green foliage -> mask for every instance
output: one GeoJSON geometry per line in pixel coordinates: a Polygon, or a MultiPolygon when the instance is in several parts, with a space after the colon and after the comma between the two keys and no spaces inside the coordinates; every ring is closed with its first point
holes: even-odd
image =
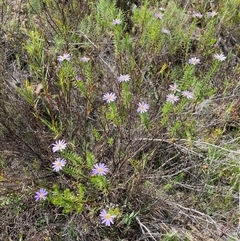
{"type": "Polygon", "coordinates": [[[238,0],[228,0],[226,1],[221,1],[221,6],[220,10],[221,16],[221,22],[224,23],[225,27],[231,27],[240,23],[240,15],[239,11],[240,5],[240,1],[238,0]]]}
{"type": "Polygon", "coordinates": [[[82,157],[77,154],[78,153],[72,152],[63,152],[63,154],[62,154],[65,159],[66,157],[66,159],[71,161],[72,165],[77,166],[81,165],[83,164],[83,160],[82,157]]]}
{"type": "Polygon", "coordinates": [[[135,219],[139,213],[141,211],[133,211],[130,213],[126,213],[122,218],[122,222],[128,226],[126,227],[130,227],[132,223],[135,219]]]}
{"type": "Polygon", "coordinates": [[[62,95],[66,102],[69,100],[69,96],[72,86],[71,84],[73,79],[76,77],[74,75],[73,77],[74,71],[74,70],[70,63],[69,62],[65,62],[63,63],[62,63],[59,69],[58,74],[58,81],[56,81],[56,83],[59,87],[61,90],[62,95]]]}
{"type": "Polygon", "coordinates": [[[215,21],[216,21],[215,19],[211,19],[211,20],[207,22],[206,30],[204,34],[205,35],[201,35],[200,38],[201,45],[204,46],[205,50],[205,51],[204,55],[208,55],[208,54],[212,53],[213,49],[213,47],[217,40],[217,37],[215,31],[215,25],[216,25],[215,21]]]}
{"type": "Polygon", "coordinates": [[[122,119],[123,119],[123,115],[122,118],[120,118],[120,115],[119,115],[117,107],[115,103],[110,103],[108,107],[108,109],[106,112],[105,108],[107,107],[103,107],[103,112],[107,113],[106,114],[106,118],[108,121],[112,121],[115,125],[117,125],[121,123],[121,119],[122,119]]]}
{"type": "MultiPolygon", "coordinates": [[[[115,1],[109,0],[111,1],[105,0],[99,0],[98,4],[96,6],[96,13],[95,17],[96,25],[96,34],[102,34],[107,29],[112,29],[112,20],[119,18],[122,19],[123,15],[121,10],[117,8],[116,9],[116,5],[115,1]]],[[[119,36],[120,31],[116,31],[115,33],[115,37],[119,36]]],[[[119,28],[118,28],[119,30],[121,29],[119,28]]]]}
{"type": "Polygon", "coordinates": [[[24,88],[17,88],[17,90],[22,97],[27,101],[29,105],[35,109],[36,109],[35,100],[34,93],[31,85],[29,81],[27,80],[26,79],[24,88]]]}
{"type": "Polygon", "coordinates": [[[144,128],[149,129],[150,128],[149,124],[150,126],[150,123],[147,113],[142,113],[141,115],[140,113],[141,122],[144,127],[144,128]]]}
{"type": "Polygon", "coordinates": [[[123,82],[122,85],[122,99],[123,105],[127,110],[129,107],[129,103],[131,103],[132,96],[132,92],[131,94],[129,83],[127,83],[123,82]]]}
{"type": "Polygon", "coordinates": [[[107,180],[105,176],[92,176],[90,180],[91,180],[91,184],[92,182],[93,184],[98,190],[102,191],[106,191],[107,185],[107,183],[108,185],[107,180]]]}
{"type": "Polygon", "coordinates": [[[161,240],[166,241],[180,241],[180,238],[174,233],[170,233],[168,234],[161,240]]]}
{"type": "Polygon", "coordinates": [[[37,0],[30,0],[28,3],[28,8],[29,14],[40,13],[41,9],[41,2],[37,0]]]}
{"type": "Polygon", "coordinates": [[[30,59],[29,62],[29,66],[30,70],[37,78],[41,78],[44,77],[44,68],[45,64],[47,61],[47,55],[45,55],[45,50],[44,52],[45,44],[45,40],[41,33],[37,30],[36,29],[34,30],[26,31],[26,33],[28,36],[28,40],[25,42],[24,47],[26,50],[28,54],[30,59]]]}
{"type": "Polygon", "coordinates": [[[70,162],[69,165],[64,168],[65,172],[73,177],[78,180],[85,180],[86,178],[86,172],[89,172],[89,168],[90,170],[96,162],[97,162],[94,156],[91,152],[87,151],[85,156],[85,160],[75,152],[74,151],[72,152],[64,152],[62,153],[62,157],[63,157],[70,162]]]}
{"type": "Polygon", "coordinates": [[[153,14],[149,9],[149,5],[148,1],[145,1],[143,5],[139,8],[135,9],[134,13],[132,17],[133,22],[137,31],[139,31],[141,37],[140,38],[140,42],[142,46],[151,47],[151,46],[154,42],[158,42],[160,41],[159,26],[160,28],[159,23],[158,23],[152,18],[152,14],[153,14]]]}
{"type": "MultiPolygon", "coordinates": [[[[51,119],[53,120],[49,121],[43,117],[38,117],[38,115],[35,115],[36,117],[40,119],[43,124],[54,134],[54,139],[58,138],[58,136],[59,136],[62,129],[61,123],[57,123],[53,118],[51,119]]],[[[50,110],[46,107],[46,111],[49,116],[52,117],[50,110]]]]}
{"type": "Polygon", "coordinates": [[[50,200],[53,205],[63,208],[63,213],[65,213],[67,214],[72,212],[75,211],[79,213],[81,212],[84,204],[84,197],[85,193],[83,185],[79,183],[78,186],[77,193],[75,194],[68,188],[63,191],[60,191],[57,185],[54,186],[52,198],[51,196],[50,200]]]}

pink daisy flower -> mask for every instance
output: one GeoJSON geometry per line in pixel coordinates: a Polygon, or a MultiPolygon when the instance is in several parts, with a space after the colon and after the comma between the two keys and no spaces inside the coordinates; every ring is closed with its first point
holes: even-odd
{"type": "Polygon", "coordinates": [[[53,152],[61,151],[65,149],[67,147],[67,143],[63,140],[58,140],[60,141],[57,141],[54,143],[52,148],[53,152]]]}
{"type": "Polygon", "coordinates": [[[91,174],[93,175],[97,175],[101,176],[106,175],[109,170],[107,166],[105,164],[101,163],[96,163],[98,164],[95,164],[92,170],[91,174]]]}
{"type": "Polygon", "coordinates": [[[137,112],[142,113],[144,113],[148,111],[149,107],[149,105],[147,103],[143,102],[139,102],[138,105],[137,112]]]}
{"type": "Polygon", "coordinates": [[[101,219],[101,223],[106,225],[107,226],[111,226],[109,225],[114,224],[113,219],[116,217],[114,216],[109,213],[108,214],[104,208],[102,211],[101,209],[100,215],[99,215],[101,219]]]}
{"type": "Polygon", "coordinates": [[[172,103],[173,104],[179,100],[179,97],[174,95],[175,94],[168,94],[167,97],[167,101],[172,103]]]}
{"type": "Polygon", "coordinates": [[[186,90],[182,92],[182,96],[186,97],[188,99],[193,99],[194,95],[193,92],[191,92],[187,90],[186,90]]]}
{"type": "Polygon", "coordinates": [[[58,158],[52,163],[52,167],[54,171],[58,172],[58,171],[62,170],[62,169],[66,164],[66,160],[64,159],[58,158]]]}
{"type": "Polygon", "coordinates": [[[193,58],[189,59],[188,63],[189,61],[189,64],[195,65],[200,64],[200,59],[199,59],[195,57],[194,56],[193,58]]]}
{"type": "Polygon", "coordinates": [[[213,55],[216,60],[217,58],[217,60],[222,62],[223,60],[224,62],[226,58],[227,57],[222,54],[215,54],[213,55]]]}
{"type": "Polygon", "coordinates": [[[34,195],[35,201],[45,200],[48,193],[45,189],[41,188],[37,193],[36,191],[35,197],[34,195]]]}
{"type": "Polygon", "coordinates": [[[130,79],[130,75],[128,74],[124,75],[121,75],[117,77],[117,80],[120,82],[128,82],[130,79]]]}
{"type": "Polygon", "coordinates": [[[175,82],[172,86],[171,84],[169,90],[175,92],[173,93],[177,92],[180,92],[179,88],[178,90],[178,86],[175,82]]]}
{"type": "Polygon", "coordinates": [[[114,19],[112,22],[113,25],[120,25],[122,23],[121,19],[114,19]]]}
{"type": "Polygon", "coordinates": [[[84,55],[81,59],[82,62],[87,62],[91,59],[89,58],[85,56],[84,55]]]}
{"type": "Polygon", "coordinates": [[[67,53],[62,54],[64,55],[59,55],[57,58],[59,62],[63,62],[64,60],[69,61],[70,59],[70,55],[67,53]]]}
{"type": "Polygon", "coordinates": [[[103,95],[103,101],[104,99],[107,103],[114,102],[115,101],[117,97],[115,93],[111,92],[112,93],[107,93],[103,95]]]}

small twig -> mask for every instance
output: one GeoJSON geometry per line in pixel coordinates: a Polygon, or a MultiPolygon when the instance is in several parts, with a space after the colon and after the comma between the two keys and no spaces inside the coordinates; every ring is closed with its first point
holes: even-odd
{"type": "Polygon", "coordinates": [[[157,241],[153,236],[148,228],[140,221],[138,217],[136,217],[137,222],[138,222],[143,233],[145,234],[144,229],[146,230],[149,235],[150,235],[153,240],[157,241]]]}
{"type": "Polygon", "coordinates": [[[84,37],[97,49],[98,49],[97,45],[92,42],[85,33],[80,30],[78,31],[82,34],[83,34],[84,37]]]}
{"type": "Polygon", "coordinates": [[[194,213],[199,214],[199,215],[207,218],[205,221],[209,223],[213,224],[217,227],[218,227],[216,221],[211,218],[210,216],[203,213],[194,209],[188,208],[176,203],[172,202],[167,202],[170,204],[174,206],[176,206],[184,210],[194,213]],[[207,220],[208,219],[210,220],[207,220]]]}
{"type": "Polygon", "coordinates": [[[203,144],[217,148],[228,152],[231,153],[240,154],[240,151],[235,151],[227,149],[223,147],[218,146],[207,142],[196,141],[195,144],[199,144],[197,145],[202,144],[203,144]]]}
{"type": "MultiPolygon", "coordinates": [[[[95,43],[91,41],[85,33],[80,30],[78,31],[93,45],[97,50],[98,48],[98,47],[95,43]]],[[[114,68],[109,65],[101,56],[98,56],[103,63],[108,67],[113,74],[114,74],[114,68]]]]}
{"type": "MultiPolygon", "coordinates": [[[[239,201],[239,215],[240,213],[240,186],[239,189],[239,197],[238,195],[239,201]]],[[[239,221],[237,229],[240,234],[240,218],[239,216],[239,221]]]]}
{"type": "Polygon", "coordinates": [[[170,158],[165,162],[161,165],[161,169],[162,168],[166,165],[171,161],[179,156],[179,153],[177,153],[177,154],[170,158]]]}
{"type": "Polygon", "coordinates": [[[230,141],[223,143],[225,144],[229,144],[235,142],[240,139],[240,137],[239,137],[237,138],[236,138],[230,141]]]}

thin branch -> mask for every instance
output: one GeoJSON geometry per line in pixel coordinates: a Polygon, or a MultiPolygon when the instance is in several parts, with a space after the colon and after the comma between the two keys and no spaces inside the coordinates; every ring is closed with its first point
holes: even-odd
{"type": "Polygon", "coordinates": [[[138,222],[143,233],[145,234],[144,229],[146,230],[148,234],[152,237],[153,240],[157,241],[153,236],[148,228],[140,221],[138,217],[136,217],[137,222],[138,222]]]}

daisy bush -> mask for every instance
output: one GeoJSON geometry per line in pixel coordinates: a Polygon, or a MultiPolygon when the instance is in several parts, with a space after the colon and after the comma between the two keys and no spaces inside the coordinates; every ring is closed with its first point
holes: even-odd
{"type": "Polygon", "coordinates": [[[2,58],[0,86],[1,139],[5,149],[1,153],[24,159],[14,164],[1,164],[7,170],[0,173],[0,181],[5,178],[5,173],[20,164],[20,173],[16,194],[4,197],[2,208],[13,207],[18,201],[18,216],[7,220],[4,226],[13,227],[14,233],[5,228],[1,239],[19,240],[21,234],[28,240],[47,237],[52,240],[199,240],[220,240],[220,231],[225,225],[230,229],[221,231],[229,237],[235,236],[229,232],[237,227],[238,194],[239,188],[238,114],[239,78],[238,35],[231,36],[230,31],[240,24],[236,7],[224,1],[192,4],[188,1],[110,1],[106,0],[92,1],[48,1],[24,1],[20,15],[26,14],[25,21],[15,20],[8,21],[12,5],[6,6],[4,1],[0,5],[2,9],[2,58]],[[33,225],[40,224],[32,231],[23,226],[19,227],[14,223],[25,219],[33,225]]]}

